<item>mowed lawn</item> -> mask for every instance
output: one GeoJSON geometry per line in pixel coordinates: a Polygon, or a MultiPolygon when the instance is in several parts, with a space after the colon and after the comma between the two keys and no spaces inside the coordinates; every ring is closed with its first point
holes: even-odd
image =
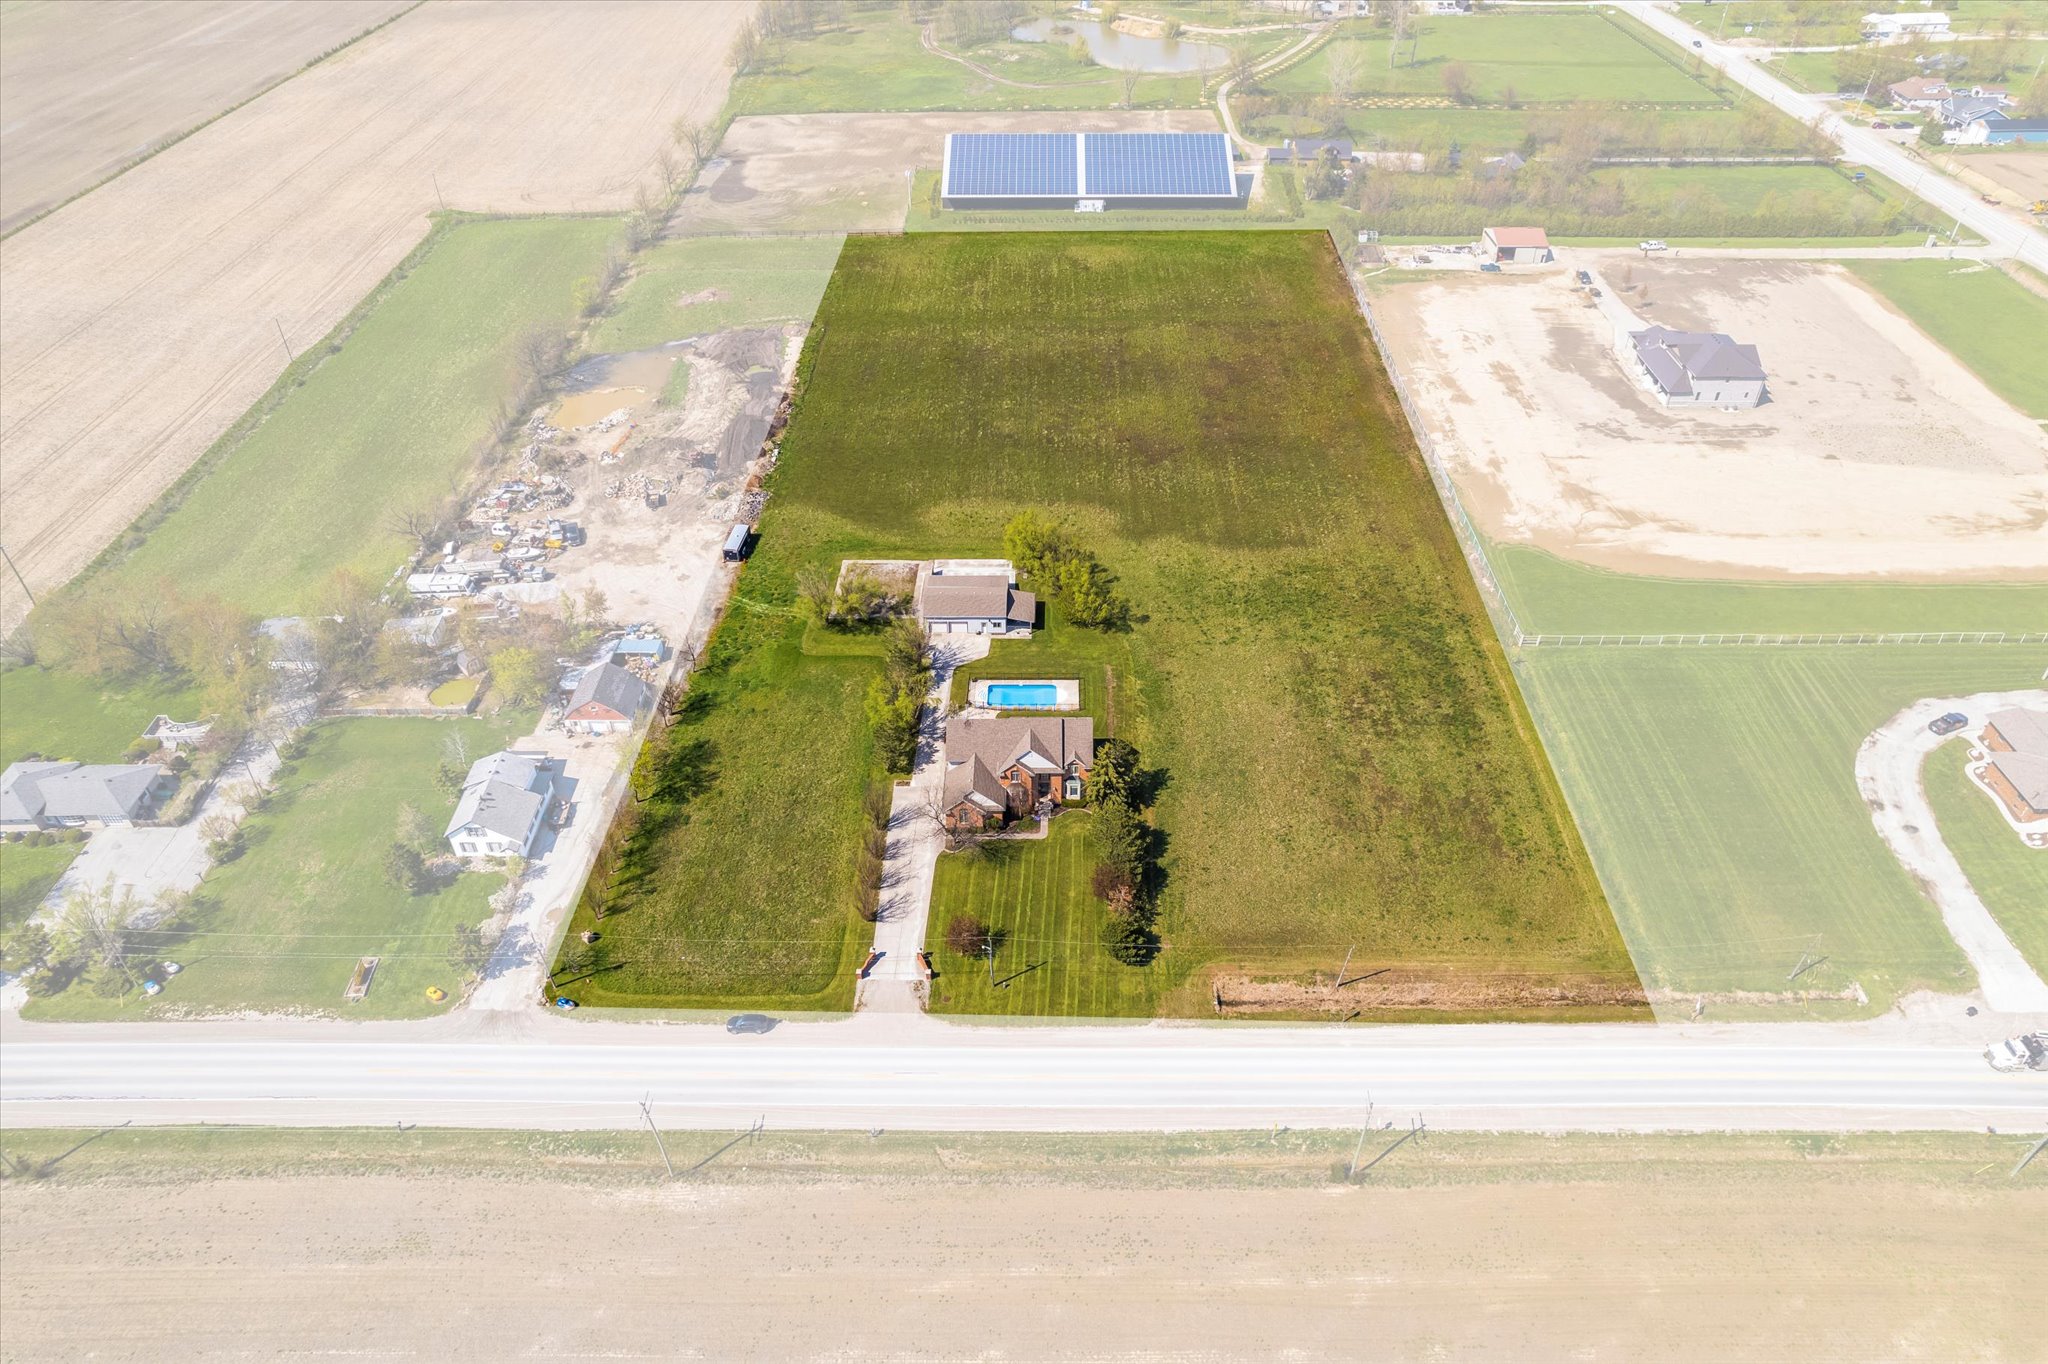
{"type": "Polygon", "coordinates": [[[1573,563],[1531,546],[1489,544],[1487,555],[1524,631],[1572,634],[2013,632],[2048,631],[2048,584],[1935,584],[1755,582],[1634,576],[1573,563]]]}
{"type": "Polygon", "coordinates": [[[463,982],[447,959],[454,926],[489,918],[488,898],[505,883],[500,874],[467,873],[427,895],[410,895],[387,880],[382,867],[403,804],[412,803],[438,828],[455,804],[432,780],[451,730],[464,735],[470,755],[488,753],[522,730],[522,721],[379,719],[328,720],[305,731],[306,752],[280,781],[269,807],[247,820],[248,851],[212,870],[201,884],[191,919],[197,931],[162,936],[154,948],[185,967],[156,998],[103,999],[84,984],[27,1005],[25,1016],[48,1019],[144,1018],[245,1010],[315,1012],[386,1018],[419,1017],[449,1009],[463,982]],[[381,958],[372,989],[364,1002],[346,1005],[342,994],[361,955],[381,958]],[[450,1001],[430,1002],[424,990],[437,984],[450,1001]]]}
{"type": "Polygon", "coordinates": [[[1917,698],[2037,685],[2048,651],[2024,647],[1843,646],[1839,647],[1535,649],[1517,665],[1529,701],[1646,985],[1684,991],[1839,989],[1858,981],[1878,1011],[1909,989],[1966,989],[1974,978],[1934,907],[1879,839],[1855,784],[1853,760],[1865,736],[1917,698]],[[1786,979],[1809,949],[1830,960],[1792,985],[1786,979]]]}
{"type": "Polygon", "coordinates": [[[2048,977],[2048,849],[2027,848],[2003,817],[1994,800],[1971,781],[1967,773],[1969,745],[1959,739],[1945,744],[1928,757],[1922,779],[1943,841],[1960,863],[1973,888],[2022,954],[2040,972],[2048,977]]]}
{"type": "Polygon", "coordinates": [[[595,327],[587,348],[596,354],[630,351],[741,326],[813,318],[844,238],[828,235],[812,237],[694,237],[664,242],[641,254],[609,313],[595,327]]]}
{"type": "Polygon", "coordinates": [[[32,915],[84,846],[82,842],[49,843],[39,846],[9,841],[0,843],[0,935],[9,934],[32,915]]]}
{"type": "Polygon", "coordinates": [[[71,672],[31,666],[0,670],[0,767],[33,752],[54,759],[67,759],[87,763],[115,763],[159,712],[187,721],[200,718],[201,697],[196,689],[186,685],[167,685],[155,678],[106,682],[71,672]]]}
{"type": "Polygon", "coordinates": [[[1090,1017],[1150,1016],[1159,1011],[1161,995],[1182,976],[1169,961],[1144,970],[1121,966],[1107,956],[1100,939],[1108,915],[1089,887],[1097,857],[1090,834],[1091,813],[1076,811],[1057,816],[1044,840],[991,841],[971,854],[948,854],[940,858],[933,894],[934,914],[928,941],[938,972],[929,992],[933,1012],[999,1014],[1027,1017],[1075,1016],[1090,1017]],[[999,942],[993,959],[960,956],[944,943],[945,923],[958,914],[970,914],[997,930],[999,942]]]}
{"type": "Polygon", "coordinates": [[[1726,101],[1685,71],[1674,48],[1668,55],[1617,21],[1595,13],[1554,11],[1537,14],[1494,13],[1417,21],[1390,63],[1391,31],[1358,25],[1313,56],[1261,84],[1277,94],[1329,94],[1329,59],[1346,47],[1358,57],[1357,94],[1445,96],[1444,69],[1455,63],[1465,66],[1471,98],[1485,103],[1603,101],[1717,104],[1726,101]]]}
{"type": "Polygon", "coordinates": [[[2048,302],[1995,269],[1938,261],[1847,262],[1849,269],[1975,373],[1998,395],[2032,418],[2048,421],[2048,369],[2042,365],[2043,337],[2048,335],[2048,302]]]}
{"type": "Polygon", "coordinates": [[[464,222],[443,228],[405,275],[379,296],[350,336],[188,492],[184,500],[113,573],[121,582],[167,581],[188,595],[213,593],[261,614],[291,614],[311,610],[319,587],[336,568],[352,569],[380,583],[400,565],[406,545],[389,527],[393,515],[437,503],[466,471],[496,412],[520,388],[513,357],[520,335],[531,326],[565,332],[576,310],[578,288],[594,274],[618,226],[611,218],[560,218],[464,222]]]}
{"type": "Polygon", "coordinates": [[[856,656],[808,657],[793,603],[797,569],[858,557],[1000,554],[1003,523],[1026,506],[1056,514],[1117,573],[1137,617],[1115,693],[1116,728],[1164,778],[1153,816],[1166,840],[1160,926],[1177,973],[1224,954],[1290,974],[1353,942],[1382,961],[1490,964],[1634,974],[1324,234],[930,234],[848,240],[818,317],[803,385],[737,608],[715,639],[700,713],[679,727],[679,742],[709,745],[704,781],[671,764],[696,794],[676,798],[642,842],[644,889],[607,934],[649,997],[687,995],[745,975],[661,962],[690,941],[743,933],[762,954],[802,939],[817,970],[839,960],[841,941],[811,926],[851,903],[866,729],[858,700],[877,664],[856,656]]]}

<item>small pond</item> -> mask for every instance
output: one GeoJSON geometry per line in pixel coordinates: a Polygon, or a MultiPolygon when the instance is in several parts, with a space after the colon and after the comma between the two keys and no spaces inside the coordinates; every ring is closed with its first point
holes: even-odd
{"type": "Polygon", "coordinates": [[[1036,19],[1011,31],[1011,37],[1019,41],[1070,44],[1077,35],[1085,41],[1094,60],[1104,68],[1160,74],[1201,72],[1227,65],[1229,50],[1218,44],[1169,38],[1140,37],[1116,31],[1096,21],[1047,17],[1036,19]]]}

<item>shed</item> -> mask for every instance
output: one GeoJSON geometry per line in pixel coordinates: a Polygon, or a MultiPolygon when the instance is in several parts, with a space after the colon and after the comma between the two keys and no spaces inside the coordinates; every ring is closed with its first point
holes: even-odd
{"type": "Polygon", "coordinates": [[[1545,263],[1555,259],[1545,229],[1530,227],[1489,227],[1483,229],[1482,242],[1489,259],[1498,262],[1531,263],[1545,263]]]}

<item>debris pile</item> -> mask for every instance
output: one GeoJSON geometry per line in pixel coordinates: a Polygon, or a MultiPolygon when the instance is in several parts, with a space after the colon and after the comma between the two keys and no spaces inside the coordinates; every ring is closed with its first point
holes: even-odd
{"type": "Polygon", "coordinates": [[[607,479],[603,487],[603,496],[612,499],[626,498],[643,499],[651,497],[666,497],[673,487],[673,480],[664,476],[641,473],[632,473],[607,479]]]}

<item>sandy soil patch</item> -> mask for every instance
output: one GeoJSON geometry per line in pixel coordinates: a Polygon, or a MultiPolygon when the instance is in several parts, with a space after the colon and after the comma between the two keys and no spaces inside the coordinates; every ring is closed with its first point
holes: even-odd
{"type": "Polygon", "coordinates": [[[721,156],[686,198],[670,228],[675,233],[777,230],[840,231],[900,229],[906,217],[912,172],[941,166],[945,133],[956,131],[1019,131],[1214,130],[1214,115],[1206,110],[942,113],[845,113],[743,117],[733,122],[720,148],[721,156]]]}
{"type": "Polygon", "coordinates": [[[98,182],[169,137],[184,133],[405,8],[409,0],[183,0],[175,4],[137,0],[103,0],[89,7],[34,0],[7,5],[0,21],[0,215],[2,231],[98,182]]]}
{"type": "MultiPolygon", "coordinates": [[[[300,349],[324,334],[422,238],[438,195],[451,207],[526,212],[625,208],[676,116],[709,117],[725,96],[725,55],[747,5],[712,4],[427,5],[0,244],[0,348],[9,358],[0,385],[0,535],[33,588],[66,581],[137,515],[273,382],[286,362],[277,327],[300,349]]],[[[0,590],[0,624],[17,620],[22,606],[11,579],[0,590]]]]}
{"type": "Polygon", "coordinates": [[[1564,557],[1628,571],[1735,577],[1822,575],[2040,577],[2048,573],[2048,435],[1839,266],[1791,262],[1671,260],[1610,266],[1600,278],[1651,320],[1673,327],[1714,329],[1759,345],[1773,401],[1739,413],[1666,408],[1634,385],[1613,352],[1614,325],[1570,286],[1570,276],[1445,278],[1386,290],[1374,306],[1399,366],[1476,519],[1490,536],[1542,546],[1564,557]],[[1647,303],[1624,287],[1631,281],[1648,289],[1647,303]]]}
{"type": "Polygon", "coordinates": [[[1968,170],[2010,191],[2025,202],[2048,198],[2048,151],[2014,151],[1950,157],[1947,164],[1968,170]]]}
{"type": "MultiPolygon", "coordinates": [[[[260,1177],[161,1187],[54,1183],[11,1187],[0,1220],[9,1357],[24,1360],[369,1354],[460,1360],[529,1358],[1200,1360],[1451,1359],[1874,1359],[2031,1357],[2039,1326],[2026,1294],[1985,1291],[2036,1258],[2045,1195],[2039,1181],[1972,1190],[1900,1175],[1900,1168],[1787,1170],[1756,1181],[1714,1162],[1718,1179],[1685,1172],[1686,1150],[1617,1152],[1607,1163],[1490,1185],[1447,1172],[1429,1187],[1223,1187],[1199,1174],[1178,1188],[1081,1152],[1070,1179],[962,1172],[942,1143],[922,1179],[783,1178],[765,1182],[626,1183],[595,1165],[582,1175],[505,1179],[448,1174],[260,1177]]],[[[670,1141],[688,1163],[708,1144],[670,1141]]]]}

